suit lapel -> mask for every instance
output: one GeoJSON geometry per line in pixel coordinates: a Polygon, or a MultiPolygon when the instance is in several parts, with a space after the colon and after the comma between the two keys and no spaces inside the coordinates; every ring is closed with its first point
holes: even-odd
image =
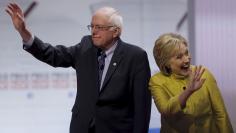
{"type": "Polygon", "coordinates": [[[122,45],[123,45],[121,41],[122,40],[119,40],[116,48],[112,57],[111,61],[109,65],[108,70],[105,77],[102,87],[100,92],[102,92],[104,88],[107,84],[108,82],[111,78],[117,68],[118,67],[120,62],[123,57],[123,52],[122,45]]]}

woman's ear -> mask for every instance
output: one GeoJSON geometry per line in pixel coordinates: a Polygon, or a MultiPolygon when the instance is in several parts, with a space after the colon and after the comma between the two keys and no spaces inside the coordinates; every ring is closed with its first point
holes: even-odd
{"type": "Polygon", "coordinates": [[[169,65],[166,65],[165,67],[165,71],[169,74],[171,74],[171,69],[169,65]]]}

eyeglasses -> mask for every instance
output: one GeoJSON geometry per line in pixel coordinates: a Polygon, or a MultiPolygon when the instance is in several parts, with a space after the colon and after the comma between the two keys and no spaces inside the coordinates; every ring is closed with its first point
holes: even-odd
{"type": "Polygon", "coordinates": [[[89,31],[93,31],[91,30],[95,29],[99,31],[103,31],[107,30],[112,27],[116,27],[115,26],[111,26],[99,25],[88,25],[87,27],[89,31]]]}

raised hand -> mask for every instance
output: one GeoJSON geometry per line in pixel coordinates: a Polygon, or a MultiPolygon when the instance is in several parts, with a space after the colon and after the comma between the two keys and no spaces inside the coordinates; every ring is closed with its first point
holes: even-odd
{"type": "Polygon", "coordinates": [[[190,79],[187,86],[187,90],[191,91],[189,92],[194,92],[202,87],[202,86],[205,81],[206,80],[201,78],[205,70],[205,69],[201,67],[203,66],[196,66],[196,68],[192,71],[190,73],[190,79]]]}
{"type": "Polygon", "coordinates": [[[6,10],[5,10],[10,16],[12,20],[13,24],[15,28],[20,34],[23,40],[23,41],[27,42],[31,37],[31,33],[27,30],[24,18],[24,15],[21,8],[15,3],[9,3],[7,6],[6,10]]]}
{"type": "Polygon", "coordinates": [[[21,8],[15,3],[9,3],[7,7],[6,12],[10,15],[15,28],[17,29],[15,30],[22,31],[25,27],[24,16],[21,8]]]}
{"type": "Polygon", "coordinates": [[[179,97],[181,108],[184,108],[186,106],[186,102],[191,95],[196,91],[200,89],[205,81],[205,79],[202,79],[202,76],[205,70],[205,69],[201,67],[203,66],[196,66],[196,67],[193,71],[191,70],[189,71],[190,75],[189,73],[190,78],[189,76],[189,81],[187,85],[187,89],[184,91],[183,92],[179,97]]]}

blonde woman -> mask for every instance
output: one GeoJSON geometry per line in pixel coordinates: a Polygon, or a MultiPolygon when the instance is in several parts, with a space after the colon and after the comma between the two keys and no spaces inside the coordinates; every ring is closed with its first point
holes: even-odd
{"type": "Polygon", "coordinates": [[[155,60],[160,71],[151,77],[149,85],[155,103],[157,108],[161,115],[161,133],[234,133],[221,95],[215,79],[211,73],[205,67],[201,66],[194,66],[190,64],[191,57],[188,48],[187,40],[180,35],[171,33],[161,35],[156,41],[153,51],[155,60]]]}

